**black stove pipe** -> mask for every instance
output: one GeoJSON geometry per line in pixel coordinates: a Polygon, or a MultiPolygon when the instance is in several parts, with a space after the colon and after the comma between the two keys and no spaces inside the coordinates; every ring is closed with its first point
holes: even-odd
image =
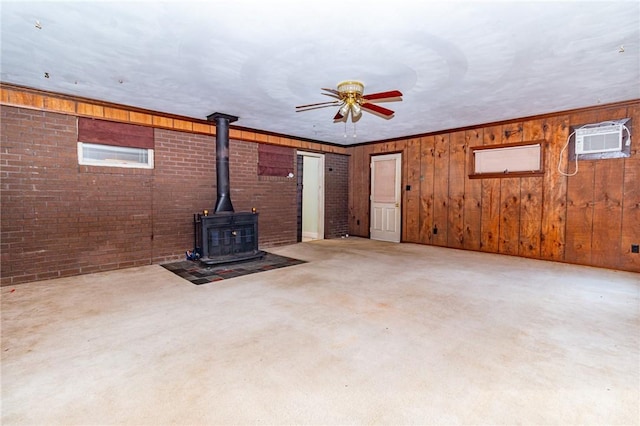
{"type": "Polygon", "coordinates": [[[224,212],[235,212],[231,201],[230,194],[229,161],[229,123],[236,121],[238,117],[220,113],[213,113],[206,118],[210,121],[215,121],[216,125],[216,176],[217,198],[214,210],[215,213],[224,212]]]}

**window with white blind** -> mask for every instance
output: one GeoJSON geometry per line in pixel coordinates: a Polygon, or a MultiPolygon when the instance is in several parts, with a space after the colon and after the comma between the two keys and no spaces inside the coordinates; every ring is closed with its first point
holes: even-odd
{"type": "Polygon", "coordinates": [[[154,169],[154,131],[151,127],[79,117],[78,122],[78,142],[77,147],[79,164],[83,165],[154,169]]]}
{"type": "Polygon", "coordinates": [[[468,177],[472,178],[530,176],[538,176],[544,174],[543,161],[543,147],[544,141],[537,141],[533,142],[513,143],[508,144],[485,146],[471,147],[471,172],[468,177]]]}
{"type": "Polygon", "coordinates": [[[78,142],[78,154],[79,164],[84,165],[138,168],[152,169],[154,166],[154,150],[146,148],[138,148],[106,145],[78,142]]]}

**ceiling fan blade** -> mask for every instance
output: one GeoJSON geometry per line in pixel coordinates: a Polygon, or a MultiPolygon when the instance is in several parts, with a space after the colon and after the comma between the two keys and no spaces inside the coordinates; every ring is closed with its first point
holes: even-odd
{"type": "Polygon", "coordinates": [[[330,104],[317,106],[304,108],[296,107],[296,112],[301,112],[318,109],[336,106],[337,104],[331,103],[330,104]]]}
{"type": "Polygon", "coordinates": [[[383,99],[390,98],[394,98],[403,96],[403,95],[400,91],[396,90],[382,92],[364,95],[361,97],[367,100],[383,99]]]}
{"type": "Polygon", "coordinates": [[[298,106],[294,107],[297,109],[303,108],[314,107],[322,105],[332,105],[337,104],[340,102],[337,100],[335,101],[325,102],[310,104],[298,106]]]}
{"type": "Polygon", "coordinates": [[[336,115],[335,115],[333,119],[335,120],[333,121],[338,121],[344,119],[344,117],[339,110],[336,115]]]}
{"type": "Polygon", "coordinates": [[[366,103],[361,104],[361,108],[380,114],[387,117],[391,117],[394,113],[394,111],[388,109],[372,103],[368,103],[364,102],[366,103]]]}
{"type": "Polygon", "coordinates": [[[328,96],[333,98],[340,99],[341,101],[342,97],[341,96],[331,93],[322,93],[322,95],[328,96]]]}
{"type": "Polygon", "coordinates": [[[338,90],[327,88],[322,88],[320,89],[334,94],[339,96],[340,94],[340,92],[336,91],[338,90]]]}

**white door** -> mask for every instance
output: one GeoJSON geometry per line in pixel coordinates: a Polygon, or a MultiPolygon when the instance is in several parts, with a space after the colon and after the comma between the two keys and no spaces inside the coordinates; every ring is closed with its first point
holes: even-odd
{"type": "Polygon", "coordinates": [[[401,153],[389,154],[372,156],[371,169],[371,194],[370,237],[371,239],[395,242],[400,242],[401,214],[400,208],[401,180],[401,153]]]}
{"type": "Polygon", "coordinates": [[[307,241],[320,239],[324,239],[324,155],[302,152],[297,153],[303,156],[302,191],[302,241],[307,241]]]}

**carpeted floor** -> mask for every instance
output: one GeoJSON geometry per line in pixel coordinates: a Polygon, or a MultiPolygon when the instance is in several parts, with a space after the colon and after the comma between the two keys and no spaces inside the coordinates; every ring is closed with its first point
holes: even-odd
{"type": "Polygon", "coordinates": [[[186,260],[162,265],[166,269],[187,280],[196,285],[200,285],[222,280],[265,271],[305,263],[304,261],[267,252],[263,258],[250,261],[211,266],[204,265],[197,261],[186,260]]]}
{"type": "Polygon", "coordinates": [[[0,288],[1,345],[0,422],[3,426],[76,425],[170,426],[297,425],[433,425],[640,426],[640,274],[408,243],[397,244],[351,237],[268,248],[270,253],[305,260],[304,264],[219,281],[210,285],[193,285],[157,264],[0,288]]]}

